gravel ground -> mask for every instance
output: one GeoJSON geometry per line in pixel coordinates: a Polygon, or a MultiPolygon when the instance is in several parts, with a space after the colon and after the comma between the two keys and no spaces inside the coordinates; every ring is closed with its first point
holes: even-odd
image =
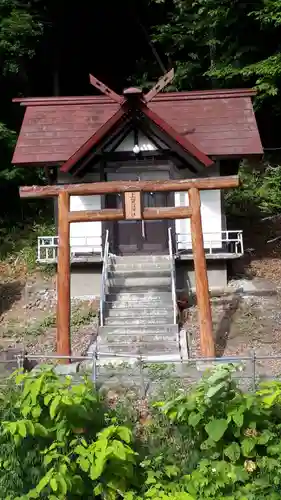
{"type": "MultiPolygon", "coordinates": [[[[56,294],[53,281],[39,281],[34,282],[29,282],[21,288],[21,293],[13,293],[13,289],[10,285],[10,296],[7,296],[7,287],[4,286],[5,297],[2,301],[2,313],[0,319],[0,346],[4,349],[17,347],[25,350],[31,354],[50,354],[55,352],[56,346],[56,330],[55,326],[56,306],[56,294]]],[[[98,305],[96,301],[83,301],[72,300],[72,310],[75,316],[71,329],[72,351],[74,355],[83,355],[97,333],[97,327],[98,321],[97,317],[98,305]]]]}
{"type": "MultiPolygon", "coordinates": [[[[262,356],[280,356],[280,359],[257,361],[257,370],[270,375],[277,375],[281,373],[281,294],[277,293],[275,296],[243,297],[236,295],[214,299],[212,299],[212,308],[214,331],[216,342],[216,350],[217,356],[253,356],[253,350],[257,357],[262,356]]],[[[193,306],[187,311],[187,315],[185,323],[185,328],[191,340],[191,356],[196,356],[200,355],[199,332],[197,317],[197,307],[193,306]]]]}
{"type": "MultiPolygon", "coordinates": [[[[214,329],[216,337],[217,356],[248,356],[254,349],[256,356],[281,356],[281,293],[277,286],[277,294],[268,296],[243,297],[234,293],[220,298],[212,298],[212,306],[214,329]]],[[[23,286],[18,283],[0,284],[0,349],[21,348],[33,354],[55,353],[56,341],[56,333],[54,325],[56,305],[56,297],[53,280],[45,281],[38,279],[23,286]]],[[[72,327],[72,347],[74,355],[83,355],[97,333],[97,316],[87,317],[87,311],[98,311],[98,302],[81,302],[73,301],[72,306],[74,310],[81,312],[81,317],[72,327]]],[[[185,325],[190,341],[192,356],[199,355],[199,333],[196,306],[191,306],[185,313],[185,325]]],[[[281,360],[274,360],[257,362],[257,370],[275,375],[281,373],[281,360]]],[[[240,287],[243,282],[239,279],[231,282],[233,289],[240,287]]]]}

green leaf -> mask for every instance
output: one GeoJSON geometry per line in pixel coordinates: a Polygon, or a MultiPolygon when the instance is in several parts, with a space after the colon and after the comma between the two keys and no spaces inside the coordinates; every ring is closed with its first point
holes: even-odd
{"type": "Polygon", "coordinates": [[[90,467],[90,462],[86,457],[80,456],[77,461],[80,466],[80,467],[84,472],[88,472],[88,471],[90,467]]]}
{"type": "Polygon", "coordinates": [[[117,432],[119,436],[122,440],[128,444],[131,442],[132,435],[130,429],[124,426],[120,427],[118,427],[118,431],[117,432]]]}
{"type": "Polygon", "coordinates": [[[234,422],[237,426],[237,427],[241,428],[243,426],[244,420],[244,414],[240,411],[242,410],[238,411],[233,414],[232,413],[232,418],[234,422]]]}
{"type": "Polygon", "coordinates": [[[58,484],[56,479],[54,478],[53,477],[50,481],[50,486],[51,488],[55,493],[58,489],[58,484]]]}
{"type": "Polygon", "coordinates": [[[39,418],[42,412],[42,410],[40,406],[39,405],[35,407],[32,410],[32,415],[34,419],[35,419],[39,418]]]}
{"type": "Polygon", "coordinates": [[[66,496],[68,488],[67,489],[67,484],[62,474],[58,473],[56,477],[58,485],[59,485],[59,489],[60,491],[64,498],[66,496]]]}
{"type": "Polygon", "coordinates": [[[228,423],[226,419],[216,419],[209,422],[209,423],[205,425],[205,429],[209,436],[213,441],[217,442],[222,438],[228,427],[228,423]]]}
{"type": "Polygon", "coordinates": [[[206,396],[209,398],[211,398],[215,395],[222,389],[226,387],[225,381],[221,382],[221,383],[211,387],[207,392],[206,396]]]}
{"type": "Polygon", "coordinates": [[[18,423],[16,422],[12,422],[8,424],[7,429],[12,435],[15,435],[18,429],[18,423]]]}
{"type": "MultiPolygon", "coordinates": [[[[123,443],[117,440],[113,440],[111,444],[110,449],[110,454],[112,453],[115,457],[121,460],[126,460],[127,454],[126,456],[126,451],[125,447],[123,443]]],[[[107,450],[107,455],[109,451],[109,450],[107,450]]]]}
{"type": "Polygon", "coordinates": [[[148,485],[154,484],[157,483],[156,473],[153,471],[148,471],[147,478],[145,481],[145,484],[148,485]]]}
{"type": "Polygon", "coordinates": [[[35,432],[35,430],[34,425],[31,420],[27,420],[25,423],[28,434],[32,435],[33,436],[35,432]]]}
{"type": "Polygon", "coordinates": [[[58,407],[60,404],[61,400],[61,396],[56,396],[53,400],[50,407],[50,411],[49,409],[51,419],[54,420],[55,418],[58,407]]]}
{"type": "Polygon", "coordinates": [[[202,442],[200,446],[200,449],[203,450],[209,450],[215,447],[216,445],[215,441],[213,439],[209,438],[208,439],[202,442]]]}
{"type": "Polygon", "coordinates": [[[47,437],[48,436],[48,432],[46,428],[42,425],[40,423],[36,423],[34,424],[34,428],[35,434],[36,434],[43,437],[47,437]]]}
{"type": "Polygon", "coordinates": [[[26,418],[30,413],[32,409],[31,406],[27,405],[25,406],[21,409],[21,413],[24,418],[26,418]]]}
{"type": "Polygon", "coordinates": [[[201,421],[202,417],[203,416],[199,413],[192,412],[189,416],[188,419],[188,424],[193,427],[196,427],[199,422],[201,421]]]}
{"type": "Polygon", "coordinates": [[[169,467],[169,465],[165,467],[165,473],[169,478],[174,477],[178,475],[179,471],[178,467],[170,465],[169,467]]]}
{"type": "Polygon", "coordinates": [[[277,393],[273,393],[273,394],[263,397],[263,403],[268,407],[274,406],[275,402],[279,396],[279,394],[277,393]]]}
{"type": "Polygon", "coordinates": [[[243,439],[241,444],[242,452],[245,457],[249,457],[253,456],[252,450],[253,451],[254,449],[256,444],[256,440],[252,437],[248,437],[244,439],[243,439]]]}
{"type": "Polygon", "coordinates": [[[100,454],[97,458],[95,462],[91,467],[90,472],[90,477],[93,481],[99,478],[103,472],[105,463],[106,463],[106,458],[104,454],[100,454]]]}
{"type": "Polygon", "coordinates": [[[51,474],[49,470],[48,473],[44,476],[43,477],[40,481],[36,487],[36,492],[40,494],[45,488],[49,483],[50,478],[51,474]]]}
{"type": "Polygon", "coordinates": [[[236,462],[240,457],[240,447],[238,443],[234,442],[224,450],[224,454],[233,462],[236,462]]]}
{"type": "Polygon", "coordinates": [[[258,436],[257,440],[258,444],[263,445],[268,443],[268,441],[274,437],[274,434],[267,429],[266,429],[258,436]]]}
{"type": "Polygon", "coordinates": [[[96,485],[93,491],[95,496],[98,496],[102,494],[103,492],[103,488],[102,484],[98,484],[97,487],[96,485]]]}
{"type": "MultiPolygon", "coordinates": [[[[37,499],[40,495],[41,494],[37,492],[36,489],[32,489],[34,490],[29,491],[28,496],[28,500],[31,499],[37,499]]],[[[17,500],[22,500],[22,497],[21,497],[17,500]]],[[[25,500],[26,497],[23,497],[24,499],[25,500]]]]}
{"type": "Polygon", "coordinates": [[[19,435],[23,437],[24,438],[26,437],[27,433],[25,422],[21,421],[19,421],[18,424],[18,431],[19,435]]]}
{"type": "Polygon", "coordinates": [[[47,407],[48,406],[50,402],[54,397],[54,395],[52,394],[47,394],[44,398],[44,403],[47,407]]]}
{"type": "Polygon", "coordinates": [[[54,456],[53,458],[53,455],[46,455],[44,458],[43,462],[45,466],[49,465],[53,460],[54,456]]]}

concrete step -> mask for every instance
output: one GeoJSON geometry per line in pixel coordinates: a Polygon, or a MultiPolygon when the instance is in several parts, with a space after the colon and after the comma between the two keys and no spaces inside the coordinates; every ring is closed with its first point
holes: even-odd
{"type": "Polygon", "coordinates": [[[119,317],[119,318],[123,317],[127,318],[132,317],[136,318],[145,317],[149,318],[150,317],[166,317],[167,315],[172,316],[173,314],[173,307],[171,306],[165,308],[157,307],[144,307],[142,303],[142,308],[112,308],[107,306],[105,310],[105,318],[112,317],[119,317]]]}
{"type": "Polygon", "coordinates": [[[110,287],[138,288],[143,287],[150,290],[156,289],[159,287],[167,287],[167,288],[171,286],[171,280],[170,276],[166,277],[161,277],[163,276],[157,277],[127,277],[125,276],[121,277],[109,276],[107,282],[110,287]]]}
{"type": "Polygon", "coordinates": [[[117,343],[113,344],[99,343],[98,341],[98,349],[100,352],[112,354],[120,354],[145,355],[167,353],[177,353],[179,349],[176,341],[171,341],[168,343],[155,342],[143,343],[127,343],[123,344],[117,343]]]}
{"type": "Polygon", "coordinates": [[[117,278],[153,278],[157,279],[162,277],[166,277],[171,279],[171,270],[169,269],[159,269],[155,268],[157,269],[147,269],[149,270],[143,269],[144,270],[136,269],[130,269],[118,270],[120,269],[109,271],[108,274],[108,279],[117,278]]]}
{"type": "Polygon", "coordinates": [[[116,271],[120,272],[125,271],[145,271],[149,272],[149,271],[153,272],[162,270],[171,272],[171,266],[170,261],[166,260],[165,261],[155,262],[136,262],[112,263],[107,267],[111,271],[116,271]]]}
{"type": "Polygon", "coordinates": [[[116,263],[120,264],[125,263],[134,263],[147,262],[151,262],[156,263],[164,261],[168,261],[171,259],[170,258],[168,254],[166,255],[140,255],[120,256],[110,255],[109,263],[116,263]]]}
{"type": "Polygon", "coordinates": [[[161,344],[178,341],[178,338],[175,332],[171,333],[167,333],[163,332],[161,334],[157,334],[150,332],[151,333],[140,334],[142,333],[136,334],[121,333],[116,335],[110,334],[105,335],[102,333],[99,338],[100,342],[103,344],[111,345],[114,344],[119,344],[119,343],[123,345],[129,343],[127,344],[140,343],[150,343],[150,342],[154,343],[158,342],[161,344]]]}
{"type": "Polygon", "coordinates": [[[133,336],[150,335],[173,335],[177,336],[178,332],[178,326],[172,323],[164,325],[132,325],[128,326],[124,325],[119,325],[105,326],[99,327],[99,337],[105,337],[108,335],[116,336],[123,335],[133,336]]]}
{"type": "Polygon", "coordinates": [[[146,279],[155,280],[166,278],[171,283],[171,270],[160,270],[156,269],[155,271],[151,270],[147,271],[143,270],[138,270],[112,271],[108,272],[108,281],[114,280],[116,279],[120,280],[125,279],[146,279]]]}
{"type": "Polygon", "coordinates": [[[173,310],[172,300],[172,296],[168,297],[170,298],[162,301],[144,300],[140,299],[138,300],[131,300],[127,301],[123,300],[117,300],[113,302],[105,302],[105,311],[123,309],[131,309],[133,310],[142,308],[146,309],[157,308],[170,308],[173,310]]]}
{"type": "Polygon", "coordinates": [[[137,303],[147,301],[154,304],[159,303],[171,303],[172,295],[171,291],[157,291],[159,290],[154,291],[145,289],[147,290],[139,292],[131,292],[121,291],[117,293],[111,293],[106,295],[106,301],[109,302],[119,302],[117,303],[124,302],[137,303]]]}
{"type": "Polygon", "coordinates": [[[119,326],[126,325],[127,327],[132,326],[140,326],[159,325],[163,325],[172,324],[173,320],[173,316],[171,314],[168,314],[164,317],[162,316],[160,317],[111,317],[105,318],[104,322],[105,326],[119,326]]]}
{"type": "MultiPolygon", "coordinates": [[[[113,286],[109,287],[108,292],[113,294],[124,293],[122,292],[127,292],[131,294],[139,293],[143,293],[147,291],[148,287],[148,285],[144,285],[140,286],[141,285],[129,286],[122,286],[118,285],[120,286],[113,286]]],[[[161,292],[169,292],[171,287],[172,286],[164,284],[162,285],[158,285],[150,288],[150,291],[154,293],[161,292]]]]}

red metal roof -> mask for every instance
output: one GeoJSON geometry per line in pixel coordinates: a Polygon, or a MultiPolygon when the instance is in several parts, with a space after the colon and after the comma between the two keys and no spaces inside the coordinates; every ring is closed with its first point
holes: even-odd
{"type": "MultiPolygon", "coordinates": [[[[199,150],[209,156],[223,157],[257,155],[261,155],[263,151],[254,113],[251,100],[254,92],[250,90],[239,90],[202,91],[167,93],[158,94],[148,105],[148,109],[155,113],[167,123],[171,128],[199,150]]],[[[56,163],[67,161],[80,148],[102,127],[107,123],[120,108],[119,104],[104,96],[88,96],[84,97],[65,97],[14,99],[26,107],[24,119],[15,150],[12,162],[18,164],[56,163]]]]}
{"type": "Polygon", "coordinates": [[[203,152],[197,147],[186,137],[184,137],[178,132],[169,124],[155,112],[146,105],[141,108],[143,112],[147,117],[150,120],[159,128],[163,130],[165,134],[169,136],[181,146],[185,151],[198,160],[198,162],[207,167],[213,165],[214,162],[203,152]]]}
{"type": "Polygon", "coordinates": [[[111,129],[117,125],[123,118],[124,120],[127,110],[127,106],[124,105],[119,108],[110,119],[106,122],[99,128],[94,133],[85,143],[80,146],[72,156],[65,162],[61,168],[62,172],[69,172],[77,163],[80,160],[88,154],[106,135],[110,133],[111,129]]]}

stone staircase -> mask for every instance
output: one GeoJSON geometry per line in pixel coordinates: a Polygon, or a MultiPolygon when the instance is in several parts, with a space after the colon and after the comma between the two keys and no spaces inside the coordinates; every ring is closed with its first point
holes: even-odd
{"type": "Polygon", "coordinates": [[[120,358],[115,355],[124,355],[123,361],[133,360],[140,355],[149,360],[162,361],[181,359],[178,325],[174,323],[174,314],[172,293],[171,264],[169,256],[126,256],[126,257],[110,255],[108,262],[107,292],[104,310],[104,325],[99,328],[99,333],[96,345],[97,352],[106,353],[99,358],[106,363],[120,358]]]}

